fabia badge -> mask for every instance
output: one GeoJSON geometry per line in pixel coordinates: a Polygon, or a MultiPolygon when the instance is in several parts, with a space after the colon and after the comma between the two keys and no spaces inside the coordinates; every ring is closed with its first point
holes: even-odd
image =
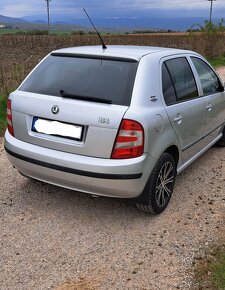
{"type": "Polygon", "coordinates": [[[56,105],[54,105],[51,110],[52,113],[54,114],[58,114],[59,112],[59,107],[56,105]]]}

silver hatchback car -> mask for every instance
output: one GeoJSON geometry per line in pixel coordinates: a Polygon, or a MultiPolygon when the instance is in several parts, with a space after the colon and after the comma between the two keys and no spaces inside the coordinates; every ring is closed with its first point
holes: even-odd
{"type": "Polygon", "coordinates": [[[129,46],[108,46],[107,50],[99,46],[89,46],[63,49],[52,52],[37,65],[16,91],[10,94],[7,106],[8,129],[5,134],[5,149],[12,164],[25,176],[63,187],[96,195],[133,199],[139,209],[149,213],[158,214],[166,208],[172,195],[176,174],[179,173],[215,143],[225,147],[225,98],[224,85],[218,75],[202,56],[191,51],[153,47],[129,46]]]}

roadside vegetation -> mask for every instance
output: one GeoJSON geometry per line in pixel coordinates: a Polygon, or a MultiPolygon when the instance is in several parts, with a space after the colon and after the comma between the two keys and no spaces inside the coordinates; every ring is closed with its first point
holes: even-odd
{"type": "Polygon", "coordinates": [[[223,56],[216,58],[212,59],[208,59],[208,60],[213,67],[216,68],[222,67],[225,66],[225,56],[223,56]]]}
{"type": "Polygon", "coordinates": [[[221,246],[212,248],[207,250],[207,252],[202,256],[204,257],[196,257],[195,274],[195,282],[193,286],[193,289],[201,289],[220,290],[224,290],[225,288],[225,243],[221,246]]]}
{"type": "Polygon", "coordinates": [[[192,25],[192,26],[188,31],[191,33],[198,32],[203,33],[209,35],[223,35],[225,32],[225,21],[223,18],[217,23],[216,23],[206,20],[204,23],[204,25],[196,24],[192,25]]]}
{"type": "MultiPolygon", "coordinates": [[[[67,36],[74,35],[92,35],[96,34],[96,32],[92,30],[84,29],[62,29],[56,28],[50,29],[48,32],[48,29],[29,29],[9,28],[3,28],[5,29],[0,29],[0,35],[7,35],[11,34],[14,35],[69,35],[67,36]]],[[[103,35],[113,35],[142,34],[150,34],[171,33],[175,33],[177,32],[169,29],[167,30],[159,29],[161,30],[149,30],[151,29],[138,30],[130,31],[132,30],[124,31],[111,31],[106,29],[99,32],[103,35]]]]}
{"type": "MultiPolygon", "coordinates": [[[[2,35],[6,35],[11,34],[9,35],[13,34],[11,35],[16,34],[17,31],[18,33],[18,29],[0,29],[0,37],[2,35]]],[[[24,31],[26,30],[22,30],[20,31],[24,31]]]]}

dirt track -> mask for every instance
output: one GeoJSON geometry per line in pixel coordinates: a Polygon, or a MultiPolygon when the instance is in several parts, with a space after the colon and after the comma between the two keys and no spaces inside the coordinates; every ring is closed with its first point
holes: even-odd
{"type": "Polygon", "coordinates": [[[191,276],[188,272],[193,262],[193,257],[200,254],[198,249],[217,241],[219,236],[225,231],[224,225],[225,211],[225,149],[215,147],[210,150],[178,177],[174,194],[169,207],[162,215],[155,217],[149,216],[137,211],[130,203],[119,200],[104,198],[93,198],[85,194],[74,192],[38,182],[32,182],[21,176],[9,163],[1,146],[0,161],[0,178],[1,182],[0,215],[1,240],[0,275],[1,289],[55,289],[181,289],[189,288],[191,276]],[[63,287],[55,288],[67,281],[73,281],[77,287],[71,288],[67,284],[63,287]]]}
{"type": "Polygon", "coordinates": [[[0,227],[1,231],[0,250],[0,288],[9,290],[52,289],[62,290],[75,289],[166,289],[194,289],[191,285],[191,271],[196,257],[201,256],[201,249],[213,243],[217,243],[219,239],[225,232],[224,222],[225,218],[225,149],[214,147],[207,152],[186,170],[177,177],[175,189],[171,202],[167,210],[160,216],[149,216],[136,210],[131,203],[121,200],[105,198],[94,198],[82,193],[74,192],[38,182],[28,180],[20,175],[10,164],[3,149],[2,139],[0,139],[0,227]]]}

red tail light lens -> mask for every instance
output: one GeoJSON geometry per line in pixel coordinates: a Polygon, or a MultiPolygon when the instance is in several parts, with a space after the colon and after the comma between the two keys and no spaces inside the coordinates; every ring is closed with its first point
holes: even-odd
{"type": "Polygon", "coordinates": [[[138,157],[142,155],[144,150],[144,132],[143,128],[141,124],[137,122],[132,120],[128,120],[124,119],[121,124],[118,132],[112,153],[111,158],[112,159],[125,159],[138,157]]]}
{"type": "Polygon", "coordinates": [[[12,120],[12,115],[11,104],[11,100],[8,100],[7,103],[7,118],[8,130],[11,135],[14,136],[14,132],[12,120]]]}

